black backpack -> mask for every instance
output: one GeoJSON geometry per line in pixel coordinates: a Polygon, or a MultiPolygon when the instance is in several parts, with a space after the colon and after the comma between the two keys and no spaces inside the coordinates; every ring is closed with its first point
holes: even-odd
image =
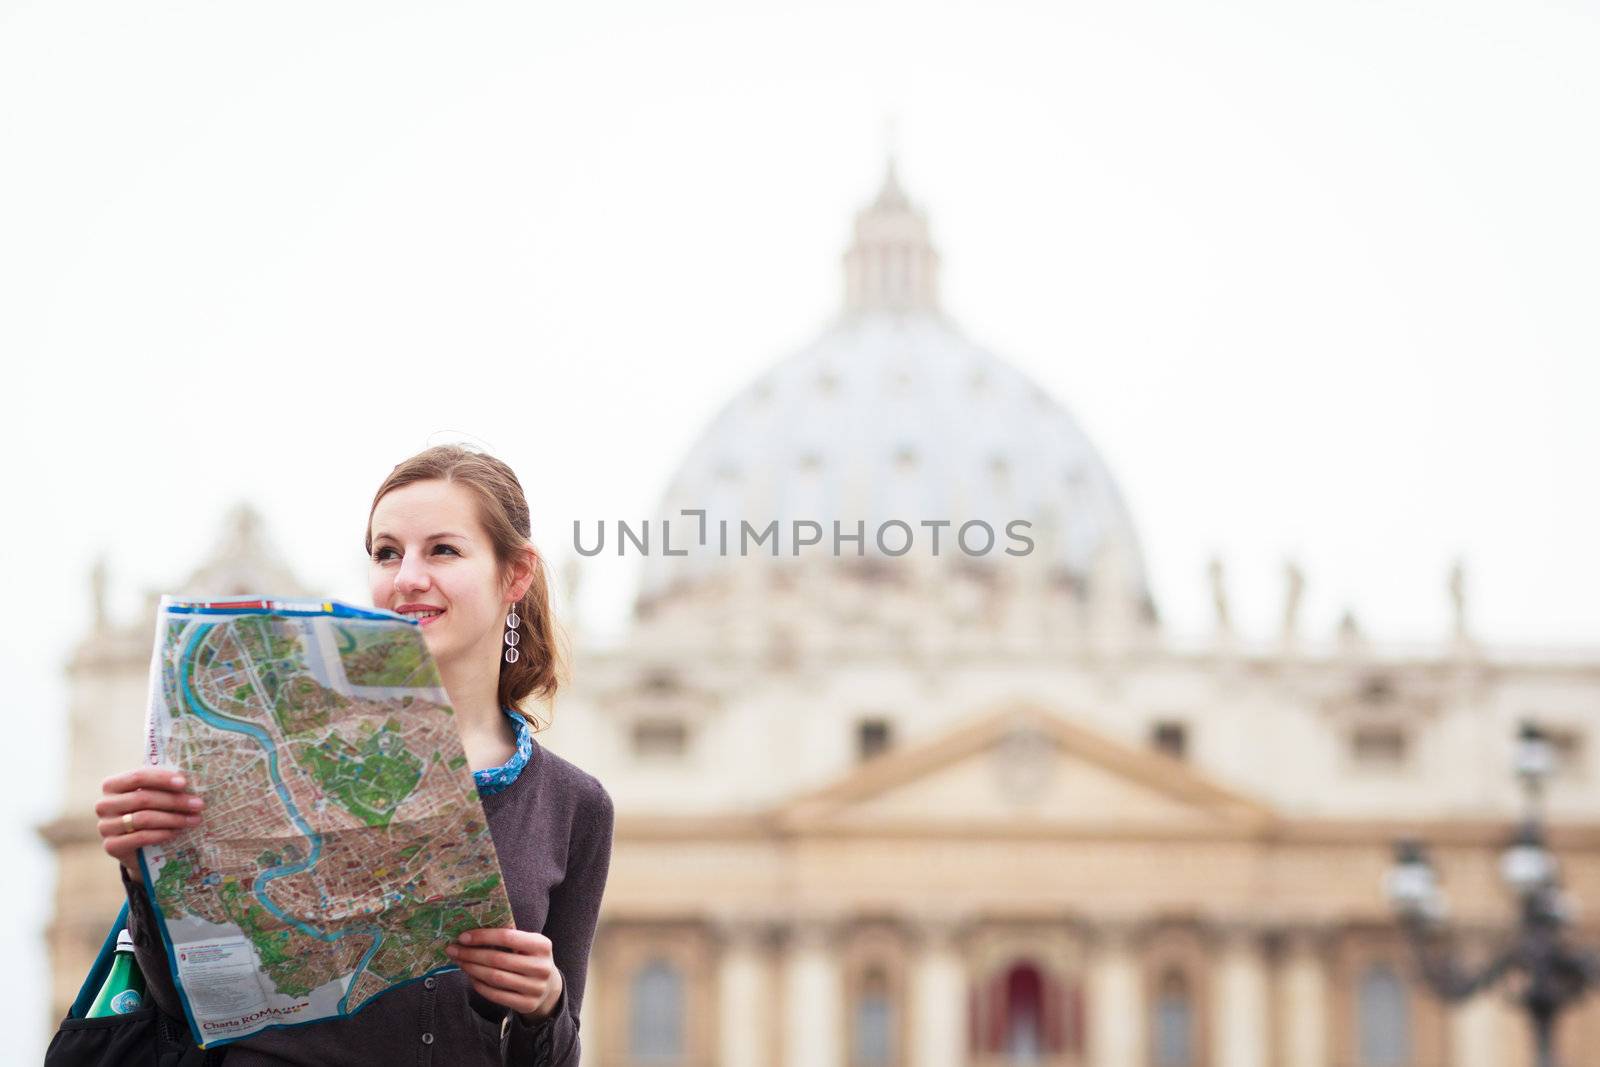
{"type": "Polygon", "coordinates": [[[128,1014],[91,1018],[85,1016],[111,968],[119,931],[127,925],[128,905],[124,904],[65,1018],[61,1022],[45,1054],[44,1067],[216,1067],[224,1062],[226,1049],[202,1050],[196,1045],[186,1023],[163,1012],[149,996],[142,1007],[128,1014]]]}

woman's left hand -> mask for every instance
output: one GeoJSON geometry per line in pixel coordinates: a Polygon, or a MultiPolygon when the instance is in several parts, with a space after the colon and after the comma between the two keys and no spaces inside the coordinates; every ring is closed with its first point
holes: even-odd
{"type": "Polygon", "coordinates": [[[560,973],[553,963],[552,942],[542,934],[507,928],[481,928],[462,932],[446,946],[446,952],[468,977],[474,989],[488,1000],[506,1006],[531,1020],[548,1015],[561,994],[563,983],[560,973]]]}

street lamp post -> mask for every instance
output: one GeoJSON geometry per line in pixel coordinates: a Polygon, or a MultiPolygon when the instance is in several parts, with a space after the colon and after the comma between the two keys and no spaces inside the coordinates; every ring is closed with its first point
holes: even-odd
{"type": "Polygon", "coordinates": [[[1572,918],[1572,902],[1560,889],[1558,864],[1546,844],[1540,808],[1543,786],[1553,768],[1553,751],[1547,737],[1533,724],[1523,724],[1518,737],[1515,762],[1526,800],[1526,811],[1501,859],[1501,876],[1518,897],[1519,921],[1513,937],[1484,966],[1472,971],[1453,959],[1444,943],[1445,902],[1435,872],[1420,841],[1408,840],[1397,843],[1395,864],[1386,877],[1386,889],[1417,956],[1424,979],[1440,998],[1459,1002],[1493,985],[1509,973],[1520,972],[1526,980],[1520,999],[1530,1018],[1538,1051],[1537,1067],[1555,1067],[1553,1041],[1558,1013],[1600,983],[1600,955],[1570,944],[1564,933],[1572,918]]]}

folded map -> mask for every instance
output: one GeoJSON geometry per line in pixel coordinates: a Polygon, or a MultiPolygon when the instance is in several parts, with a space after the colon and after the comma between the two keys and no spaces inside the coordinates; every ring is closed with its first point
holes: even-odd
{"type": "Polygon", "coordinates": [[[269,600],[199,601],[162,598],[151,675],[146,759],[182,772],[206,803],[201,823],[141,852],[140,860],[190,1027],[201,1046],[215,1047],[262,1030],[352,1014],[388,990],[454,966],[442,950],[461,929],[514,925],[488,825],[445,691],[416,623],[399,615],[328,601],[269,600]]]}

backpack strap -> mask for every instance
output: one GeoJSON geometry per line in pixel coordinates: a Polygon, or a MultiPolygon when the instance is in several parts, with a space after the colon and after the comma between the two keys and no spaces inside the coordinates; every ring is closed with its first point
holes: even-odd
{"type": "Polygon", "coordinates": [[[129,905],[125,902],[112,925],[102,946],[68,1012],[68,1018],[84,1018],[106,977],[109,972],[119,933],[127,925],[129,905]]]}

